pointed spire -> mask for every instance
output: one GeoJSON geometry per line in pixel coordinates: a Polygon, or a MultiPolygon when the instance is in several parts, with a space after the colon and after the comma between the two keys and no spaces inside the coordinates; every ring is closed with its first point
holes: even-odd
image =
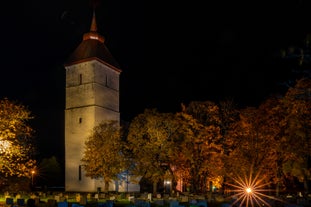
{"type": "Polygon", "coordinates": [[[93,16],[91,25],[90,32],[97,32],[97,26],[96,21],[95,8],[93,11],[93,16]]]}
{"type": "Polygon", "coordinates": [[[103,43],[104,43],[105,39],[104,37],[97,33],[97,27],[95,11],[95,7],[94,6],[93,11],[92,21],[91,23],[90,32],[84,34],[83,36],[83,40],[94,39],[99,41],[103,43]]]}

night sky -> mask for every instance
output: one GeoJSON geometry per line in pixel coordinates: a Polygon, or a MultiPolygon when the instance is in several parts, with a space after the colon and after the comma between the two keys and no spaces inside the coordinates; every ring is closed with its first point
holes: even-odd
{"type": "MultiPolygon", "coordinates": [[[[285,77],[288,71],[276,64],[281,49],[285,49],[292,45],[300,45],[311,30],[310,16],[311,2],[307,0],[285,1],[278,0],[270,1],[249,1],[245,2],[229,1],[153,1],[103,0],[96,11],[98,30],[106,39],[106,44],[112,54],[121,66],[120,104],[121,118],[128,121],[146,108],[156,108],[164,112],[180,111],[180,104],[192,101],[217,101],[231,98],[241,106],[257,105],[275,89],[275,84],[285,77]]],[[[92,14],[92,8],[88,0],[52,0],[48,1],[31,0],[22,2],[14,1],[2,3],[1,20],[1,67],[0,98],[7,97],[27,105],[35,117],[33,124],[37,133],[39,150],[42,157],[48,157],[52,155],[63,156],[65,92],[65,71],[63,65],[65,61],[82,40],[83,34],[89,31],[92,14]]]]}

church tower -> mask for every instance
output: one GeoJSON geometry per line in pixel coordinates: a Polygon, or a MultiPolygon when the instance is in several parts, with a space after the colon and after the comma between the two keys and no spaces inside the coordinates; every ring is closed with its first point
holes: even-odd
{"type": "Polygon", "coordinates": [[[86,192],[93,192],[100,188],[104,189],[104,183],[97,180],[86,177],[80,160],[82,159],[86,138],[90,135],[94,127],[104,120],[118,120],[120,123],[119,102],[119,78],[121,71],[119,65],[115,60],[105,45],[105,39],[97,31],[95,12],[93,14],[90,31],[84,34],[82,41],[71,55],[65,65],[66,75],[65,100],[65,191],[86,192]]]}

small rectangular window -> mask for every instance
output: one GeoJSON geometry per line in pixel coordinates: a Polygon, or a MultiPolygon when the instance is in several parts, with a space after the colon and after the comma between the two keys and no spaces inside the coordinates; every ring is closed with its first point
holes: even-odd
{"type": "Polygon", "coordinates": [[[80,164],[79,166],[79,179],[81,182],[82,178],[82,169],[80,168],[82,168],[80,164]]]}
{"type": "Polygon", "coordinates": [[[79,74],[79,83],[81,86],[82,82],[82,74],[79,74]]]}
{"type": "Polygon", "coordinates": [[[82,118],[79,118],[79,123],[82,123],[82,118]]]}

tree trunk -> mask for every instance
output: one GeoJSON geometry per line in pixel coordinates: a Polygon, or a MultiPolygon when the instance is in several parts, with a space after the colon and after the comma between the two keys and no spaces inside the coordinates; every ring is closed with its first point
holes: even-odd
{"type": "Polygon", "coordinates": [[[213,187],[213,183],[211,180],[209,183],[209,190],[208,197],[208,201],[211,202],[212,200],[213,187]]]}
{"type": "Polygon", "coordinates": [[[157,182],[155,180],[153,183],[153,194],[156,195],[157,193],[157,182]]]}
{"type": "Polygon", "coordinates": [[[105,192],[108,192],[109,190],[109,181],[105,180],[105,192]]]}
{"type": "MultiPolygon", "coordinates": [[[[281,182],[277,181],[276,186],[276,197],[280,196],[279,195],[280,183],[281,182]]],[[[278,177],[278,179],[279,179],[279,178],[278,177]]]]}
{"type": "Polygon", "coordinates": [[[304,177],[304,182],[303,180],[304,186],[304,195],[308,195],[309,191],[308,180],[306,174],[304,177]]]}
{"type": "Polygon", "coordinates": [[[280,181],[283,173],[282,170],[282,163],[283,163],[281,159],[278,159],[277,162],[277,176],[276,191],[276,197],[279,197],[280,185],[280,181]]]}

